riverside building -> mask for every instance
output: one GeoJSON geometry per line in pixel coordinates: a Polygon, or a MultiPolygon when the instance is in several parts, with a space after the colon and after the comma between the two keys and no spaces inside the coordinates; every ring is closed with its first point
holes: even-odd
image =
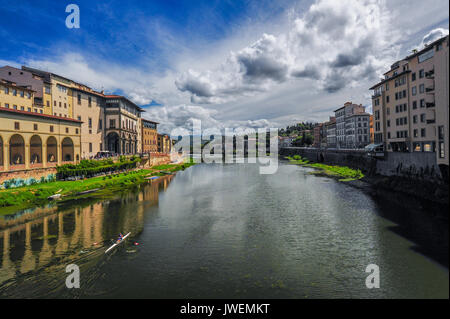
{"type": "Polygon", "coordinates": [[[383,143],[385,148],[389,152],[435,152],[437,164],[448,167],[449,162],[448,147],[449,129],[448,125],[449,117],[449,66],[448,43],[449,37],[445,36],[428,45],[421,50],[417,51],[392,65],[389,71],[384,74],[384,79],[370,88],[374,92],[372,97],[374,129],[374,143],[383,143]]]}

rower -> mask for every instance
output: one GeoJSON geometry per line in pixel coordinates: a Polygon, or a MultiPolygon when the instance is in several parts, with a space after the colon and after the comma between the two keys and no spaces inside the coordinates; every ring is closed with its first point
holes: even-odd
{"type": "Polygon", "coordinates": [[[117,241],[117,242],[121,242],[123,239],[123,235],[124,234],[120,233],[118,238],[117,241]]]}

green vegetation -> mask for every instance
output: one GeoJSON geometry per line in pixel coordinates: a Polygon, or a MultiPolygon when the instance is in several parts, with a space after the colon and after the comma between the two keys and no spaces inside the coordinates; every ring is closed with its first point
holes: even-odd
{"type": "Polygon", "coordinates": [[[290,126],[288,126],[284,129],[280,129],[279,132],[279,136],[285,136],[298,135],[307,130],[313,130],[317,123],[307,122],[303,122],[290,126]]]}
{"type": "Polygon", "coordinates": [[[342,182],[349,181],[360,179],[364,177],[364,174],[359,170],[352,169],[348,167],[342,166],[337,166],[327,165],[319,163],[312,163],[298,155],[291,157],[285,157],[291,162],[289,163],[300,165],[317,169],[317,171],[311,173],[313,174],[329,176],[338,178],[342,182]]]}
{"type": "Polygon", "coordinates": [[[185,169],[195,164],[190,163],[161,165],[146,169],[126,172],[73,181],[58,181],[41,184],[37,184],[11,189],[0,190],[0,215],[8,214],[23,209],[43,205],[49,202],[48,197],[57,194],[61,194],[61,200],[66,201],[95,195],[98,196],[108,196],[139,185],[145,182],[145,177],[165,175],[158,171],[164,170],[169,172],[173,172],[185,169]],[[79,193],[84,192],[89,190],[99,190],[92,194],[80,195],[79,193]]]}
{"type": "Polygon", "coordinates": [[[115,163],[110,159],[102,160],[83,160],[78,164],[68,164],[57,167],[57,180],[63,180],[72,177],[88,178],[96,176],[100,174],[109,173],[133,169],[137,167],[138,163],[141,161],[140,158],[133,156],[128,161],[125,157],[121,157],[119,161],[115,163]]]}

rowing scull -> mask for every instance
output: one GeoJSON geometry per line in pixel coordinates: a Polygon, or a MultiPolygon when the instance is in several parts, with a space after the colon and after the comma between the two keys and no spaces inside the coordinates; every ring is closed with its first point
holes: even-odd
{"type": "Polygon", "coordinates": [[[129,233],[124,236],[119,242],[117,242],[110,247],[105,251],[105,255],[107,253],[114,248],[122,243],[131,233],[130,231],[129,233]]]}

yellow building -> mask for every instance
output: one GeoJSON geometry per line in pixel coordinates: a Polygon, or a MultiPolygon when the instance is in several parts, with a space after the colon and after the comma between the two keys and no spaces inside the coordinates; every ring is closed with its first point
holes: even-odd
{"type": "Polygon", "coordinates": [[[5,103],[0,94],[0,171],[14,171],[52,167],[66,163],[74,163],[79,162],[81,153],[80,144],[81,137],[80,132],[81,122],[73,119],[13,109],[4,107],[5,103]]]}
{"type": "Polygon", "coordinates": [[[30,88],[19,86],[15,83],[0,78],[0,107],[16,110],[39,113],[39,110],[37,108],[33,109],[33,97],[34,91],[30,88]]]}
{"type": "Polygon", "coordinates": [[[158,134],[158,152],[163,153],[170,153],[171,151],[171,146],[172,146],[170,137],[168,135],[164,134],[158,134]]]}
{"type": "Polygon", "coordinates": [[[43,71],[36,69],[23,66],[22,70],[30,73],[38,77],[42,78],[43,84],[43,103],[46,114],[68,118],[74,118],[73,109],[73,92],[74,82],[71,80],[50,72],[43,71]]]}
{"type": "Polygon", "coordinates": [[[148,154],[150,153],[154,153],[158,152],[158,143],[157,122],[150,121],[148,120],[142,119],[142,153],[148,154]]]}

